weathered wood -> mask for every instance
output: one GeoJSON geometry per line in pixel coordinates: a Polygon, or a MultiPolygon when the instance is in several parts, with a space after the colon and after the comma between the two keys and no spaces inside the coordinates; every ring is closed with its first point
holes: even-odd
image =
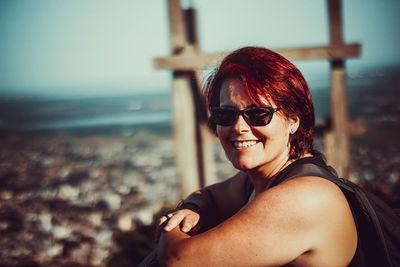
{"type": "MultiPolygon", "coordinates": [[[[347,101],[345,75],[345,65],[343,59],[333,59],[331,62],[331,106],[332,128],[332,137],[328,136],[331,140],[329,141],[334,149],[328,149],[327,157],[328,163],[335,167],[340,176],[347,177],[350,165],[349,130],[347,108],[347,101]]],[[[341,0],[328,0],[329,23],[330,33],[330,45],[334,46],[338,46],[342,45],[342,32],[341,9],[341,0]]]]}
{"type": "Polygon", "coordinates": [[[348,130],[349,136],[359,136],[363,135],[366,131],[366,127],[363,121],[357,120],[355,121],[348,121],[348,130]]]}
{"type": "MultiPolygon", "coordinates": [[[[200,185],[199,166],[198,167],[199,157],[197,145],[196,123],[196,108],[193,100],[193,96],[191,88],[191,72],[179,72],[175,70],[173,74],[172,94],[173,110],[173,121],[175,157],[175,162],[177,169],[177,173],[180,183],[180,190],[181,198],[185,197],[192,192],[198,189],[200,185]]],[[[172,55],[178,54],[189,45],[187,39],[186,33],[187,33],[184,14],[181,8],[179,0],[168,0],[170,27],[170,36],[172,55]]]]}
{"type": "MultiPolygon", "coordinates": [[[[319,59],[338,60],[353,57],[360,57],[360,44],[350,44],[348,45],[336,45],[316,47],[286,49],[274,50],[290,60],[313,59],[319,59]]],[[[193,50],[187,49],[186,51],[182,50],[180,54],[164,58],[155,58],[155,67],[160,69],[187,70],[191,70],[197,68],[203,68],[210,65],[217,65],[228,53],[216,54],[208,54],[206,55],[193,52],[193,50]]]]}
{"type": "MultiPolygon", "coordinates": [[[[347,126],[348,124],[348,132],[349,136],[359,136],[363,135],[366,131],[366,127],[364,122],[360,120],[355,120],[357,121],[348,121],[347,126]]],[[[314,134],[315,135],[322,136],[324,133],[333,131],[332,130],[331,122],[331,118],[328,118],[323,124],[319,124],[315,125],[314,134]]]]}
{"type": "Polygon", "coordinates": [[[200,137],[200,142],[198,149],[201,149],[200,157],[201,155],[200,186],[205,186],[213,184],[218,182],[217,175],[217,171],[215,162],[214,147],[216,143],[216,136],[211,131],[207,124],[207,119],[208,117],[205,99],[202,98],[202,94],[200,93],[202,76],[200,71],[196,70],[194,73],[196,82],[196,87],[198,91],[199,95],[198,100],[196,104],[199,110],[197,115],[198,121],[198,129],[200,137]]]}
{"type": "Polygon", "coordinates": [[[168,0],[169,21],[170,27],[170,40],[171,44],[172,54],[178,54],[187,44],[186,35],[186,31],[184,21],[184,16],[180,4],[180,0],[168,0]]]}
{"type": "Polygon", "coordinates": [[[332,154],[327,155],[328,162],[335,167],[340,176],[347,177],[350,162],[349,151],[349,140],[347,106],[347,101],[345,81],[345,71],[343,61],[331,63],[331,91],[332,129],[334,137],[333,140],[335,149],[332,154]]]}
{"type": "Polygon", "coordinates": [[[328,4],[329,19],[330,39],[330,44],[333,45],[339,45],[343,44],[342,35],[342,27],[341,4],[341,0],[328,0],[327,4],[328,4]]]}
{"type": "MultiPolygon", "coordinates": [[[[195,65],[193,68],[182,71],[178,69],[173,69],[173,100],[175,155],[176,165],[180,182],[181,190],[180,194],[183,199],[187,195],[205,185],[215,181],[216,173],[213,158],[210,134],[206,129],[204,123],[206,119],[205,109],[200,103],[201,98],[199,90],[200,86],[200,76],[195,65]]],[[[196,14],[195,10],[191,9],[183,11],[180,6],[180,0],[168,0],[170,24],[171,44],[172,55],[179,55],[186,51],[190,51],[193,53],[199,53],[196,28],[196,14]]]]}
{"type": "Polygon", "coordinates": [[[323,137],[324,153],[326,158],[329,165],[334,166],[332,160],[333,162],[335,158],[334,156],[336,151],[335,144],[335,138],[334,134],[332,130],[328,130],[323,132],[323,137]]]}
{"type": "MultiPolygon", "coordinates": [[[[325,155],[327,159],[329,164],[333,166],[332,162],[332,160],[336,160],[335,154],[336,156],[338,152],[336,137],[332,129],[330,129],[328,130],[323,131],[324,149],[325,155]]],[[[364,123],[360,121],[357,121],[353,122],[348,122],[348,127],[347,129],[349,136],[359,136],[365,133],[366,129],[364,123]]],[[[337,162],[333,162],[335,164],[339,166],[337,162]]],[[[344,172],[344,169],[339,171],[344,172]]],[[[345,177],[349,177],[347,176],[342,176],[345,177]]],[[[339,172],[338,168],[337,171],[339,172]]]]}
{"type": "Polygon", "coordinates": [[[203,185],[205,186],[213,184],[218,182],[217,175],[217,170],[215,162],[214,150],[214,146],[216,143],[216,136],[214,135],[206,124],[202,123],[200,127],[202,142],[203,160],[204,172],[203,170],[204,178],[203,185]]]}
{"type": "Polygon", "coordinates": [[[184,12],[186,27],[187,32],[186,33],[188,43],[193,47],[193,50],[198,52],[199,50],[197,30],[197,14],[195,9],[189,8],[184,11],[184,12]]]}
{"type": "Polygon", "coordinates": [[[197,141],[196,133],[195,106],[190,88],[190,76],[186,73],[175,73],[173,81],[173,93],[172,95],[173,103],[172,107],[173,111],[174,147],[175,151],[175,162],[179,179],[180,180],[181,198],[185,197],[192,192],[199,188],[200,184],[198,164],[197,141]]]}
{"type": "MultiPolygon", "coordinates": [[[[198,158],[199,180],[200,188],[217,182],[216,167],[214,157],[214,151],[215,137],[210,131],[207,125],[207,118],[208,116],[205,101],[201,93],[201,85],[202,75],[197,66],[192,69],[192,95],[193,93],[196,107],[196,125],[198,158]]],[[[197,32],[197,12],[192,8],[185,10],[185,14],[187,27],[187,38],[189,44],[184,51],[192,51],[192,53],[199,53],[198,37],[197,32]]]]}

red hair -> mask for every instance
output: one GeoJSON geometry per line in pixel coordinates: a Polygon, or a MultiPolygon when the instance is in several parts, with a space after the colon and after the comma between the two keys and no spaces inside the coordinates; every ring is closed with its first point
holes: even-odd
{"type": "MultiPolygon", "coordinates": [[[[313,150],[313,133],[315,120],[314,109],[310,92],[307,84],[304,78],[298,69],[286,59],[277,53],[265,48],[257,47],[245,47],[235,51],[228,55],[206,80],[205,87],[205,92],[207,100],[208,108],[219,106],[221,85],[226,78],[232,78],[236,77],[241,79],[249,97],[258,105],[265,106],[261,99],[270,99],[279,107],[279,112],[287,118],[297,116],[300,120],[299,127],[295,133],[290,135],[290,158],[295,159],[313,150]]],[[[208,122],[211,128],[215,133],[216,125],[211,121],[208,122]]]]}

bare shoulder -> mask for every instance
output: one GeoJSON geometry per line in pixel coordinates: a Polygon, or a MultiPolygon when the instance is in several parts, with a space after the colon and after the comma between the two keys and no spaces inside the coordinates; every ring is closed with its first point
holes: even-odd
{"type": "Polygon", "coordinates": [[[294,179],[282,184],[282,190],[290,191],[298,198],[302,199],[301,203],[306,207],[313,208],[313,207],[317,208],[328,209],[332,212],[332,209],[349,209],[348,203],[346,198],[341,189],[337,185],[330,181],[326,179],[320,177],[310,176],[305,176],[294,179]]]}
{"type": "Polygon", "coordinates": [[[290,193],[290,195],[284,194],[287,197],[301,197],[302,203],[306,204],[311,201],[321,198],[321,200],[327,201],[331,200],[335,203],[339,203],[343,201],[347,203],[347,202],[341,190],[337,185],[330,181],[326,179],[320,177],[312,176],[306,176],[302,177],[299,177],[283,183],[271,189],[272,191],[276,190],[278,194],[286,193],[290,193]]]}
{"type": "Polygon", "coordinates": [[[309,176],[301,177],[285,182],[262,193],[259,197],[259,204],[268,202],[271,205],[274,212],[283,212],[298,216],[306,216],[311,223],[313,222],[309,219],[314,219],[316,223],[320,224],[321,218],[325,219],[333,214],[342,214],[351,215],[350,209],[347,200],[339,187],[330,181],[321,177],[309,176]]]}
{"type": "Polygon", "coordinates": [[[270,214],[279,218],[287,217],[290,218],[286,227],[290,229],[292,233],[296,233],[298,229],[302,229],[298,237],[304,238],[303,246],[311,253],[300,255],[296,258],[296,261],[306,261],[310,263],[314,260],[309,256],[313,254],[319,254],[314,258],[323,259],[331,262],[342,261],[337,264],[348,264],[354,255],[357,244],[357,232],[352,213],[346,198],[338,186],[326,179],[320,177],[308,176],[306,177],[301,177],[288,181],[266,191],[258,197],[258,201],[255,201],[255,206],[261,206],[267,203],[271,206],[270,210],[270,214]]]}

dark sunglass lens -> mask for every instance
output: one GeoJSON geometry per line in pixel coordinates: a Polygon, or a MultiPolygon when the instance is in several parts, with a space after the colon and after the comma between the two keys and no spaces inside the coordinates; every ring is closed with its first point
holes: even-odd
{"type": "Polygon", "coordinates": [[[251,109],[246,111],[245,114],[246,118],[248,119],[250,124],[254,126],[264,126],[268,124],[272,115],[272,111],[268,109],[264,109],[261,108],[257,109],[251,109]]]}
{"type": "Polygon", "coordinates": [[[212,114],[214,123],[215,123],[222,126],[228,126],[232,125],[236,117],[236,113],[234,110],[221,108],[217,108],[212,110],[212,114]]]}

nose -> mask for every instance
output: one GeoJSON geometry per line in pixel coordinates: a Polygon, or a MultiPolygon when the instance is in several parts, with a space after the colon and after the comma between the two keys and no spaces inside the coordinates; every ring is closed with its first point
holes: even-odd
{"type": "Polygon", "coordinates": [[[234,131],[238,133],[246,132],[250,130],[250,127],[242,115],[239,115],[237,120],[235,124],[234,125],[234,131]]]}

